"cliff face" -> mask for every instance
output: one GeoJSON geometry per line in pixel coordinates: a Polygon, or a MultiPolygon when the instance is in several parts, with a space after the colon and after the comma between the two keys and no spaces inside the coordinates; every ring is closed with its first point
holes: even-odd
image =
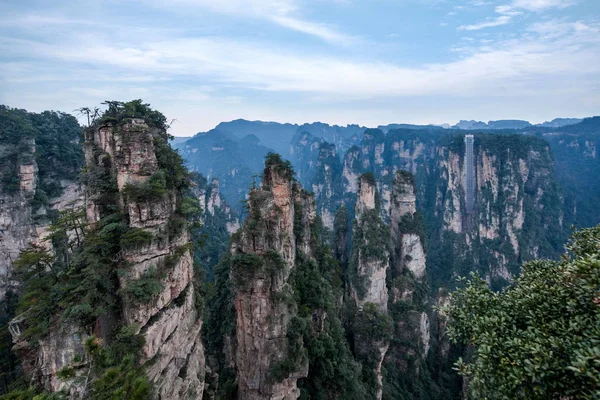
{"type": "Polygon", "coordinates": [[[205,218],[207,218],[209,213],[212,218],[217,216],[221,218],[225,221],[226,230],[230,235],[238,231],[240,225],[238,217],[231,209],[227,202],[223,198],[220,192],[219,183],[218,179],[214,178],[211,181],[210,185],[206,191],[198,196],[201,201],[201,208],[206,211],[205,218]]]}
{"type": "MultiPolygon", "coordinates": [[[[139,193],[151,187],[161,172],[161,168],[156,141],[160,140],[161,132],[140,118],[133,118],[118,126],[107,125],[86,133],[86,158],[89,164],[99,163],[110,168],[116,179],[122,211],[127,215],[129,229],[134,229],[138,236],[147,238],[142,244],[122,250],[123,261],[128,267],[120,274],[118,285],[121,291],[129,293],[142,282],[154,280],[160,289],[155,291],[148,302],[130,295],[123,296],[122,301],[123,324],[136,327],[145,340],[142,350],[142,365],[148,363],[147,374],[156,387],[157,399],[187,398],[191,395],[200,396],[203,390],[204,372],[203,347],[200,336],[202,321],[194,299],[197,295],[195,288],[193,262],[189,246],[190,236],[177,210],[181,203],[181,193],[176,190],[165,189],[160,195],[146,195],[139,193]]],[[[86,206],[88,222],[93,225],[103,216],[97,201],[99,193],[88,185],[86,206]]]]}
{"type": "Polygon", "coordinates": [[[368,302],[375,304],[383,311],[387,310],[388,294],[386,283],[386,277],[389,266],[389,252],[387,248],[388,236],[385,226],[378,216],[379,209],[375,184],[372,174],[364,174],[359,180],[359,194],[355,212],[355,224],[353,228],[353,254],[354,264],[357,279],[353,288],[357,304],[361,306],[368,302]]]}
{"type": "Polygon", "coordinates": [[[52,233],[48,248],[40,247],[29,248],[19,262],[24,294],[18,308],[23,312],[11,321],[10,330],[26,376],[49,392],[64,391],[73,399],[110,397],[118,393],[125,397],[132,395],[133,380],[138,393],[158,399],[198,398],[202,396],[204,384],[204,349],[200,335],[202,325],[198,282],[194,271],[188,220],[193,219],[198,208],[185,191],[189,186],[189,178],[178,155],[168,147],[166,133],[159,117],[163,117],[140,103],[114,103],[101,120],[85,130],[85,157],[87,164],[82,180],[86,192],[80,197],[74,189],[64,191],[84,206],[65,212],[72,203],[64,199],[49,204],[64,211],[48,230],[38,230],[40,236],[52,233]],[[124,117],[120,108],[135,106],[140,117],[124,117]]]}
{"type": "Polygon", "coordinates": [[[386,328],[389,323],[387,314],[388,306],[388,286],[386,282],[390,267],[389,238],[389,232],[387,227],[380,218],[379,200],[373,173],[362,174],[359,179],[358,198],[355,211],[355,218],[352,233],[352,253],[349,266],[350,274],[350,299],[356,303],[357,309],[354,328],[355,353],[365,368],[371,370],[367,376],[367,383],[374,398],[381,399],[383,386],[382,364],[389,345],[389,337],[384,327],[376,336],[371,332],[364,332],[365,321],[374,320],[386,328]]]}
{"type": "Polygon", "coordinates": [[[342,182],[345,198],[350,198],[353,205],[356,200],[356,196],[358,192],[358,178],[362,172],[361,151],[359,147],[353,146],[345,153],[343,161],[342,182]]]}
{"type": "Polygon", "coordinates": [[[439,146],[436,163],[431,175],[439,177],[430,181],[436,187],[429,192],[436,194],[431,199],[436,232],[431,238],[432,246],[440,255],[446,251],[452,253],[453,265],[437,261],[433,267],[438,282],[450,280],[451,276],[441,270],[452,271],[456,275],[463,275],[473,270],[479,270],[491,281],[501,284],[512,279],[521,260],[553,256],[562,242],[563,220],[563,199],[552,171],[553,162],[549,147],[546,143],[538,139],[519,136],[476,135],[474,145],[474,161],[470,168],[474,168],[474,208],[470,213],[465,207],[466,171],[463,143],[458,136],[448,146],[439,146]]]}
{"type": "Polygon", "coordinates": [[[600,223],[600,216],[597,210],[597,205],[600,200],[600,190],[598,190],[598,175],[600,171],[600,156],[598,152],[600,148],[600,116],[583,120],[580,124],[563,127],[547,132],[543,136],[550,144],[555,162],[555,167],[554,171],[564,191],[565,199],[565,225],[568,226],[572,224],[578,227],[589,227],[600,223]]]}
{"type": "Polygon", "coordinates": [[[25,248],[35,237],[35,227],[32,219],[30,203],[35,193],[37,181],[37,165],[33,161],[31,164],[19,165],[19,190],[15,193],[7,193],[0,191],[0,233],[0,302],[4,299],[7,290],[15,284],[11,280],[11,264],[18,256],[21,250],[25,248]]]}
{"type": "Polygon", "coordinates": [[[311,133],[305,131],[297,132],[292,139],[290,150],[290,156],[294,163],[294,165],[297,165],[296,172],[297,178],[304,187],[311,187],[314,178],[316,174],[316,169],[320,154],[320,145],[324,142],[321,138],[313,136],[311,133]]]}
{"type": "Polygon", "coordinates": [[[219,182],[221,196],[228,201],[231,208],[239,213],[241,209],[241,203],[245,198],[248,189],[253,181],[253,176],[261,171],[264,158],[270,149],[260,144],[259,139],[254,135],[250,134],[242,138],[236,137],[223,123],[222,127],[208,132],[200,133],[186,141],[175,145],[186,161],[186,165],[190,170],[201,173],[209,179],[217,178],[219,182]]]}
{"type": "Polygon", "coordinates": [[[397,398],[408,392],[410,387],[414,391],[432,392],[433,384],[427,381],[426,370],[426,360],[431,344],[430,319],[431,310],[428,299],[429,289],[426,280],[426,259],[424,245],[425,230],[422,215],[417,212],[414,179],[408,171],[398,171],[394,178],[390,210],[390,224],[392,249],[391,258],[392,269],[391,274],[390,314],[393,321],[393,341],[383,362],[387,372],[384,383],[384,392],[387,398],[397,398]]]}
{"type": "Polygon", "coordinates": [[[315,176],[312,181],[312,190],[317,200],[317,212],[321,217],[324,225],[329,229],[333,229],[335,213],[342,203],[343,193],[341,182],[342,167],[337,155],[335,145],[324,143],[320,145],[316,168],[315,176]]]}
{"type": "MultiPolygon", "coordinates": [[[[395,173],[400,170],[410,171],[415,179],[416,202],[422,208],[433,253],[428,262],[431,281],[435,287],[451,285],[453,275],[461,275],[477,269],[500,286],[515,274],[521,261],[539,256],[548,257],[555,256],[564,242],[563,198],[554,171],[553,159],[548,145],[544,140],[521,135],[475,134],[472,165],[475,203],[473,210],[467,210],[465,203],[466,175],[464,135],[443,135],[439,131],[399,129],[389,131],[385,136],[381,131],[369,129],[364,132],[360,147],[351,147],[344,156],[339,186],[342,192],[339,196],[349,210],[353,210],[359,196],[358,177],[365,172],[373,173],[379,194],[381,217],[387,222],[393,211],[392,199],[395,173]]],[[[582,144],[573,140],[573,149],[588,149],[580,153],[582,158],[592,159],[595,147],[590,140],[582,144]]],[[[315,189],[317,205],[329,194],[315,189]]],[[[405,246],[411,246],[415,239],[407,236],[405,246]]],[[[330,211],[319,208],[320,213],[329,216],[330,211]]],[[[571,222],[573,213],[568,211],[566,218],[571,222]]],[[[334,186],[336,177],[331,177],[334,186]]]]}
{"type": "MultiPolygon", "coordinates": [[[[296,312],[294,303],[291,299],[290,275],[296,267],[296,234],[306,228],[301,224],[305,218],[307,228],[315,216],[313,203],[302,203],[303,214],[300,221],[295,222],[295,210],[298,190],[293,182],[290,171],[278,161],[266,167],[261,187],[250,192],[249,216],[242,229],[234,238],[231,249],[231,279],[235,287],[236,337],[237,345],[235,359],[237,373],[239,397],[245,399],[296,399],[299,395],[297,380],[308,375],[308,360],[293,350],[303,344],[288,335],[288,328],[296,312]],[[275,369],[285,363],[288,367],[275,369]]],[[[305,252],[309,249],[298,249],[305,252]]]]}
{"type": "Polygon", "coordinates": [[[45,229],[52,218],[63,205],[76,199],[78,187],[74,182],[82,162],[82,153],[78,143],[80,128],[74,117],[63,114],[47,112],[36,114],[0,106],[0,124],[1,128],[0,141],[0,303],[2,302],[8,289],[14,289],[15,282],[11,282],[12,263],[23,249],[31,242],[44,244],[45,229]]]}
{"type": "Polygon", "coordinates": [[[390,221],[391,235],[393,247],[393,268],[396,273],[400,274],[406,269],[412,273],[416,279],[423,280],[425,276],[426,260],[424,250],[424,246],[422,241],[425,233],[423,223],[417,214],[415,189],[413,176],[409,173],[405,171],[398,171],[395,177],[393,187],[392,201],[390,211],[390,221]]]}

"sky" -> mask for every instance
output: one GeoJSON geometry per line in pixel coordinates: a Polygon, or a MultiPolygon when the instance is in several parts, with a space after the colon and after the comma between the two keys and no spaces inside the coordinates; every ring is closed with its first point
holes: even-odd
{"type": "Polygon", "coordinates": [[[0,104],[37,111],[50,109],[72,113],[78,108],[100,106],[103,101],[142,99],[174,121],[170,133],[184,137],[213,128],[217,123],[238,118],[298,123],[318,121],[343,125],[354,123],[369,126],[392,123],[455,123],[461,119],[489,120],[524,119],[535,123],[559,117],[580,117],[600,115],[600,0],[161,0],[97,0],[93,1],[5,0],[0,3],[0,104]]]}

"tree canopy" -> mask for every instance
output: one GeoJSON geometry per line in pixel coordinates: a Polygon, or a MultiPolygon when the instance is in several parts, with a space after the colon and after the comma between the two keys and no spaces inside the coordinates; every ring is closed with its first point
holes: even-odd
{"type": "Polygon", "coordinates": [[[511,286],[500,292],[493,292],[484,280],[475,275],[463,282],[464,286],[453,293],[450,304],[443,310],[449,319],[448,333],[451,340],[467,345],[470,350],[466,360],[459,359],[455,368],[468,379],[471,394],[474,398],[491,399],[521,398],[534,399],[600,399],[600,226],[575,232],[567,246],[567,252],[560,261],[533,261],[523,265],[521,274],[511,286]]]}

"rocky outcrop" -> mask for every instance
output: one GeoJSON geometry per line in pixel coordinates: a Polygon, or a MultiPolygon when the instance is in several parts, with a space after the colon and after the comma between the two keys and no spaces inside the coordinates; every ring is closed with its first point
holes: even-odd
{"type": "Polygon", "coordinates": [[[354,198],[358,190],[358,178],[362,172],[361,161],[361,151],[359,147],[353,146],[345,154],[343,162],[343,172],[342,170],[344,191],[345,194],[354,194],[354,198]]]}
{"type": "Polygon", "coordinates": [[[382,310],[387,310],[388,294],[386,283],[386,277],[389,266],[389,251],[386,246],[388,237],[385,226],[379,217],[379,210],[377,206],[377,196],[375,182],[372,174],[363,174],[359,180],[359,195],[355,212],[355,222],[353,230],[354,266],[356,268],[357,282],[353,288],[356,301],[359,306],[369,303],[374,303],[382,310]]]}
{"type": "Polygon", "coordinates": [[[416,213],[416,200],[413,176],[405,171],[397,171],[395,178],[393,188],[392,200],[390,210],[390,220],[392,240],[394,248],[394,269],[396,273],[402,273],[405,268],[409,270],[417,279],[421,280],[425,277],[426,260],[422,240],[424,233],[424,227],[416,213]]]}
{"type": "Polygon", "coordinates": [[[321,144],[325,141],[322,138],[313,136],[311,133],[304,131],[300,131],[294,135],[291,142],[290,153],[291,158],[298,167],[296,171],[296,177],[304,187],[311,187],[316,171],[321,144]]]}
{"type": "MultiPolygon", "coordinates": [[[[123,260],[128,266],[119,277],[119,287],[126,293],[129,286],[141,280],[155,280],[162,289],[153,296],[151,302],[141,302],[130,296],[124,296],[122,300],[123,324],[136,326],[145,339],[142,362],[148,364],[147,373],[150,379],[155,385],[157,399],[178,399],[188,398],[192,395],[201,397],[204,379],[203,347],[200,335],[202,320],[193,300],[196,295],[192,255],[188,245],[190,238],[184,222],[178,214],[178,207],[181,202],[181,193],[174,189],[160,189],[160,176],[162,172],[157,148],[165,133],[140,118],[131,118],[116,126],[110,124],[86,131],[86,158],[88,163],[109,166],[116,180],[122,209],[128,217],[129,228],[148,238],[142,243],[122,250],[123,260]]],[[[87,215],[91,225],[100,219],[96,188],[87,187],[87,215]]]]}
{"type": "Polygon", "coordinates": [[[295,221],[299,190],[293,182],[291,168],[276,156],[267,162],[261,187],[251,191],[249,197],[249,216],[242,229],[235,235],[231,248],[231,279],[235,287],[236,337],[237,344],[235,358],[239,397],[245,399],[295,399],[300,395],[296,380],[308,375],[308,361],[292,350],[298,346],[288,335],[288,328],[295,313],[294,304],[290,297],[290,275],[295,267],[297,250],[296,245],[296,232],[309,228],[311,219],[315,219],[314,206],[310,204],[312,197],[297,206],[302,208],[301,217],[298,223],[307,225],[296,226],[295,221]]]}
{"type": "MultiPolygon", "coordinates": [[[[439,146],[433,176],[439,175],[436,181],[434,214],[441,229],[432,236],[432,245],[440,249],[448,249],[456,265],[479,265],[488,279],[499,284],[510,280],[518,270],[519,260],[526,260],[541,256],[552,257],[558,249],[563,230],[563,199],[552,172],[552,157],[547,143],[536,138],[519,136],[475,135],[474,150],[475,188],[473,213],[467,213],[465,203],[466,178],[463,153],[464,145],[457,136],[450,145],[439,146]],[[543,255],[540,251],[539,243],[544,243],[543,255]]],[[[461,275],[465,272],[454,270],[454,274],[461,275]]]]}
{"type": "Polygon", "coordinates": [[[17,258],[21,250],[25,248],[35,236],[34,225],[31,216],[31,209],[29,203],[31,194],[22,190],[13,194],[2,193],[0,199],[0,301],[3,300],[7,290],[15,284],[11,280],[12,262],[17,258]]]}
{"type": "MultiPolygon", "coordinates": [[[[352,234],[352,255],[350,261],[350,297],[356,303],[358,311],[355,317],[358,322],[364,319],[386,320],[388,305],[388,288],[386,280],[390,267],[390,255],[388,247],[389,233],[386,226],[381,219],[377,189],[373,174],[365,173],[359,179],[358,198],[355,210],[355,217],[352,234]]],[[[375,399],[381,399],[383,387],[382,364],[389,347],[389,338],[385,337],[363,335],[360,328],[355,333],[355,341],[361,342],[354,347],[359,359],[363,359],[363,366],[374,370],[375,382],[369,383],[376,386],[375,399]],[[371,353],[370,358],[365,355],[371,353]]]]}
{"type": "MultiPolygon", "coordinates": [[[[11,281],[12,263],[18,256],[21,251],[31,243],[47,247],[51,245],[46,241],[48,233],[49,219],[45,217],[51,209],[56,212],[80,207],[83,203],[81,190],[78,183],[67,180],[55,182],[57,186],[61,187],[62,194],[57,197],[48,199],[47,204],[38,205],[37,209],[32,209],[33,200],[36,194],[39,179],[37,163],[32,160],[19,165],[18,171],[19,189],[14,192],[7,192],[0,185],[0,302],[4,299],[7,290],[15,288],[16,283],[11,281]]],[[[35,153],[35,143],[33,139],[29,144],[31,154],[35,153]]]]}
{"type": "Polygon", "coordinates": [[[326,227],[333,230],[334,218],[335,213],[341,204],[343,199],[342,176],[342,167],[337,155],[335,145],[324,143],[320,145],[316,168],[316,172],[312,182],[312,191],[317,201],[317,211],[326,227]]]}
{"type": "Polygon", "coordinates": [[[403,382],[410,381],[413,387],[422,387],[425,391],[428,385],[422,373],[426,366],[426,359],[430,349],[431,338],[430,325],[430,308],[427,294],[429,290],[426,280],[426,259],[423,241],[425,229],[421,214],[417,212],[414,179],[408,171],[399,170],[394,177],[390,209],[391,253],[391,262],[392,266],[391,277],[390,314],[393,320],[393,340],[385,357],[384,364],[388,373],[385,378],[384,388],[392,399],[398,395],[392,391],[403,382]]]}
{"type": "Polygon", "coordinates": [[[218,213],[218,217],[224,220],[227,232],[231,235],[240,229],[240,223],[236,213],[232,211],[230,207],[222,197],[220,191],[218,179],[213,178],[208,188],[205,192],[205,197],[201,200],[201,207],[214,218],[218,213]],[[206,207],[202,206],[204,203],[206,207]]]}

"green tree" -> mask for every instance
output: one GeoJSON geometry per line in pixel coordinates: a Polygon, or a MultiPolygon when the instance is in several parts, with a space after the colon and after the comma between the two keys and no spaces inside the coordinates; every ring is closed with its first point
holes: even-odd
{"type": "Polygon", "coordinates": [[[464,286],[453,293],[451,303],[442,310],[449,318],[448,333],[451,340],[468,345],[471,350],[467,360],[460,360],[455,364],[458,371],[467,378],[471,395],[475,398],[490,399],[524,398],[531,399],[600,399],[600,226],[575,232],[567,246],[568,253],[559,261],[533,261],[524,265],[521,274],[512,285],[501,292],[493,292],[483,280],[475,275],[464,281],[464,286]]]}

